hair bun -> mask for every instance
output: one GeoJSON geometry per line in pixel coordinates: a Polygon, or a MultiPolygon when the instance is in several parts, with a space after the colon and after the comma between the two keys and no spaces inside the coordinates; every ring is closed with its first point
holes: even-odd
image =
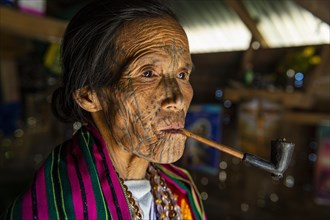
{"type": "Polygon", "coordinates": [[[74,105],[72,97],[65,97],[65,87],[61,86],[54,90],[54,91],[52,95],[51,105],[53,113],[57,118],[63,122],[72,122],[76,121],[74,115],[74,105]]]}

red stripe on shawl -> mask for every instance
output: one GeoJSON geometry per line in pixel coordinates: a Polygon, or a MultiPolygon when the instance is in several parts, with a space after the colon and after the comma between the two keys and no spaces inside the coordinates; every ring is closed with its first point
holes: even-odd
{"type": "Polygon", "coordinates": [[[46,186],[45,173],[44,166],[42,166],[36,175],[37,175],[36,180],[36,197],[38,212],[38,219],[43,219],[41,220],[49,219],[48,211],[48,200],[46,199],[43,200],[42,198],[47,198],[46,186]]]}
{"type": "Polygon", "coordinates": [[[94,195],[93,187],[90,174],[85,160],[83,155],[80,149],[79,149],[77,141],[78,141],[76,137],[74,137],[73,140],[73,150],[77,158],[79,169],[81,173],[84,186],[85,189],[86,201],[88,209],[88,219],[97,219],[97,210],[96,203],[94,195]]]}
{"type": "Polygon", "coordinates": [[[84,218],[83,211],[82,196],[81,196],[79,180],[75,168],[74,161],[71,154],[72,148],[73,147],[67,147],[66,159],[67,163],[67,169],[69,181],[71,186],[72,194],[72,200],[74,208],[75,217],[78,219],[82,219],[84,218]]]}
{"type": "MultiPolygon", "coordinates": [[[[131,217],[126,198],[112,163],[104,141],[102,137],[98,131],[94,128],[90,126],[86,126],[87,129],[93,136],[97,140],[96,144],[100,144],[101,149],[104,155],[105,155],[106,163],[108,167],[110,178],[113,184],[116,194],[118,202],[120,205],[119,207],[121,211],[122,218],[126,220],[127,219],[131,219],[131,217]]],[[[103,187],[108,186],[107,180],[105,175],[105,171],[102,167],[98,172],[99,177],[101,181],[101,187],[107,202],[108,207],[110,208],[114,207],[114,204],[113,199],[111,195],[111,191],[103,187]],[[111,200],[108,201],[108,198],[111,198],[111,200]]],[[[99,169],[102,158],[101,157],[101,160],[97,160],[96,163],[98,164],[97,166],[99,169]]]]}
{"type": "Polygon", "coordinates": [[[25,192],[22,198],[22,220],[26,220],[33,219],[32,204],[32,187],[29,187],[29,188],[26,193],[25,192]]]}

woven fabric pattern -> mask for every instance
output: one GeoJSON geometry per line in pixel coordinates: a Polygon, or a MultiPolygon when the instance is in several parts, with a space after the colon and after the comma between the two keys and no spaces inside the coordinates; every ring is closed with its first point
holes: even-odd
{"type": "MultiPolygon", "coordinates": [[[[131,219],[131,215],[127,200],[121,184],[111,161],[104,142],[101,136],[97,130],[89,126],[80,129],[71,139],[56,147],[36,173],[29,189],[17,198],[9,208],[4,219],[42,220],[53,219],[88,219],[92,220],[101,219],[127,220],[131,219]]],[[[156,165],[167,184],[178,198],[179,205],[186,216],[184,219],[206,219],[202,204],[198,193],[193,183],[191,178],[187,172],[172,165],[156,165]]]]}

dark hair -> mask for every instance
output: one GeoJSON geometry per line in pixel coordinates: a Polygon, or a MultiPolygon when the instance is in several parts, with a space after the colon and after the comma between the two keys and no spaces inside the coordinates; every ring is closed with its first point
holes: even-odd
{"type": "Polygon", "coordinates": [[[120,51],[120,45],[115,45],[116,35],[121,27],[126,23],[137,19],[141,19],[163,17],[169,17],[177,20],[172,11],[165,5],[158,0],[101,0],[91,2],[80,10],[72,19],[68,25],[63,39],[61,51],[62,66],[63,72],[62,85],[54,91],[52,98],[52,108],[56,117],[65,122],[84,121],[91,121],[91,117],[89,113],[80,108],[73,98],[73,94],[77,89],[86,87],[92,89],[112,86],[120,79],[125,63],[116,63],[116,57],[120,51]]]}

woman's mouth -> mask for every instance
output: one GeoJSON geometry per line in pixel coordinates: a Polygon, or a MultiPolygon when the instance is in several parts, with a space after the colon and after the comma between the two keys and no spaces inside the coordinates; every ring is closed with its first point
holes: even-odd
{"type": "Polygon", "coordinates": [[[179,134],[183,135],[182,130],[181,131],[182,127],[180,126],[170,126],[163,128],[159,130],[160,134],[165,135],[172,135],[179,134]]]}
{"type": "Polygon", "coordinates": [[[170,129],[165,129],[161,130],[161,133],[168,134],[182,134],[181,130],[180,129],[176,129],[172,128],[170,129]]]}
{"type": "Polygon", "coordinates": [[[183,120],[173,120],[175,119],[170,120],[170,118],[165,118],[165,119],[161,121],[158,125],[156,129],[157,129],[159,134],[164,135],[182,134],[182,133],[181,129],[184,127],[184,123],[183,120]]]}

